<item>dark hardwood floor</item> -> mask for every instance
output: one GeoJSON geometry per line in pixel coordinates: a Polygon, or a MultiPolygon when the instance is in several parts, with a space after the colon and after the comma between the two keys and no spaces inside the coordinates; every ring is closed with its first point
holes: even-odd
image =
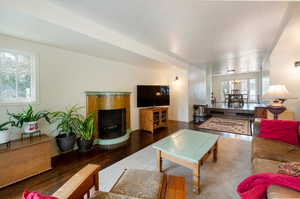
{"type": "MultiPolygon", "coordinates": [[[[69,153],[54,157],[52,160],[52,165],[53,169],[33,177],[27,179],[4,188],[0,189],[0,199],[21,199],[21,195],[25,188],[33,191],[37,191],[46,194],[52,194],[74,174],[88,163],[93,163],[101,165],[102,169],[107,167],[124,158],[163,138],[175,132],[180,129],[187,128],[197,130],[197,126],[192,123],[173,121],[169,121],[169,128],[163,128],[159,129],[153,134],[139,130],[132,132],[130,139],[125,146],[112,150],[103,150],[96,146],[88,153],[82,154],[77,151],[69,152],[69,153]]],[[[236,138],[248,140],[252,138],[248,136],[235,135],[227,133],[218,133],[222,135],[236,138]]],[[[35,160],[27,160],[31,162],[35,160]]],[[[215,131],[210,133],[216,133],[215,131]]]]}

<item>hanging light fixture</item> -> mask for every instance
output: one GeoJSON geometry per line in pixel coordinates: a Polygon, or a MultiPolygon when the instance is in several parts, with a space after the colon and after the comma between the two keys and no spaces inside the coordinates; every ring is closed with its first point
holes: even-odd
{"type": "Polygon", "coordinates": [[[236,72],[236,70],[234,69],[228,69],[227,72],[228,74],[232,74],[236,72]]]}
{"type": "Polygon", "coordinates": [[[300,68],[300,61],[296,61],[295,63],[295,67],[298,68],[300,68]]]}

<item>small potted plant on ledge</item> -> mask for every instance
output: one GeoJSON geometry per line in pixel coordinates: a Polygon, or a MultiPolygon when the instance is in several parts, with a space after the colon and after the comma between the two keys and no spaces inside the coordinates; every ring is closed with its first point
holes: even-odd
{"type": "Polygon", "coordinates": [[[10,121],[9,121],[1,124],[0,125],[0,144],[8,143],[10,140],[10,138],[8,128],[7,126],[13,123],[10,121]]]}
{"type": "Polygon", "coordinates": [[[82,116],[79,112],[79,110],[83,107],[79,107],[76,105],[68,109],[64,112],[62,111],[54,112],[52,113],[53,121],[57,123],[57,127],[56,127],[59,133],[60,134],[55,137],[56,139],[57,145],[61,152],[65,152],[69,151],[73,149],[76,141],[76,133],[80,127],[82,116]]]}
{"type": "Polygon", "coordinates": [[[28,105],[27,111],[26,109],[25,111],[18,113],[8,113],[9,116],[13,126],[20,128],[22,128],[24,133],[33,133],[38,131],[39,129],[38,122],[40,119],[44,119],[49,123],[50,123],[50,119],[49,116],[50,112],[46,111],[39,111],[35,113],[34,113],[33,109],[31,105],[28,105]]]}
{"type": "Polygon", "coordinates": [[[77,143],[79,150],[79,152],[86,152],[90,150],[93,144],[93,134],[95,131],[94,118],[94,114],[92,113],[90,113],[85,120],[80,120],[80,127],[77,132],[77,133],[79,136],[78,140],[77,138],[77,143]]]}

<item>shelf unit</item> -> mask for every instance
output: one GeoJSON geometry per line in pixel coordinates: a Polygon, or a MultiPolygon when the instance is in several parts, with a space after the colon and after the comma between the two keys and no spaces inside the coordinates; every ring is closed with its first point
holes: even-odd
{"type": "Polygon", "coordinates": [[[155,107],[153,108],[146,108],[140,109],[140,127],[142,130],[149,131],[154,134],[154,130],[161,127],[168,127],[168,107],[155,107]]]}

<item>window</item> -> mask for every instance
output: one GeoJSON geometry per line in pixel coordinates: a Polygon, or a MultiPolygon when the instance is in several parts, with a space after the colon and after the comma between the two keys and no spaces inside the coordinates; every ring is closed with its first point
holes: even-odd
{"type": "Polygon", "coordinates": [[[269,76],[266,75],[262,77],[262,94],[264,95],[267,91],[269,87],[270,83],[270,79],[269,76]]]}
{"type": "Polygon", "coordinates": [[[32,54],[14,51],[8,50],[0,50],[0,103],[29,103],[36,102],[36,57],[32,54]]]}
{"type": "Polygon", "coordinates": [[[238,80],[226,80],[221,82],[221,91],[220,95],[221,97],[221,101],[224,101],[225,95],[225,94],[230,93],[231,93],[235,90],[238,90],[239,92],[239,93],[248,95],[249,101],[250,102],[256,102],[257,100],[257,93],[258,95],[257,86],[257,80],[255,79],[242,79],[238,80]]]}
{"type": "Polygon", "coordinates": [[[248,84],[249,86],[248,81],[247,79],[241,79],[243,80],[238,80],[240,83],[239,89],[240,89],[241,94],[248,94],[248,84]]]}
{"type": "Polygon", "coordinates": [[[257,88],[256,79],[249,79],[249,91],[248,93],[249,97],[249,101],[254,102],[258,101],[257,100],[257,88]]]}

